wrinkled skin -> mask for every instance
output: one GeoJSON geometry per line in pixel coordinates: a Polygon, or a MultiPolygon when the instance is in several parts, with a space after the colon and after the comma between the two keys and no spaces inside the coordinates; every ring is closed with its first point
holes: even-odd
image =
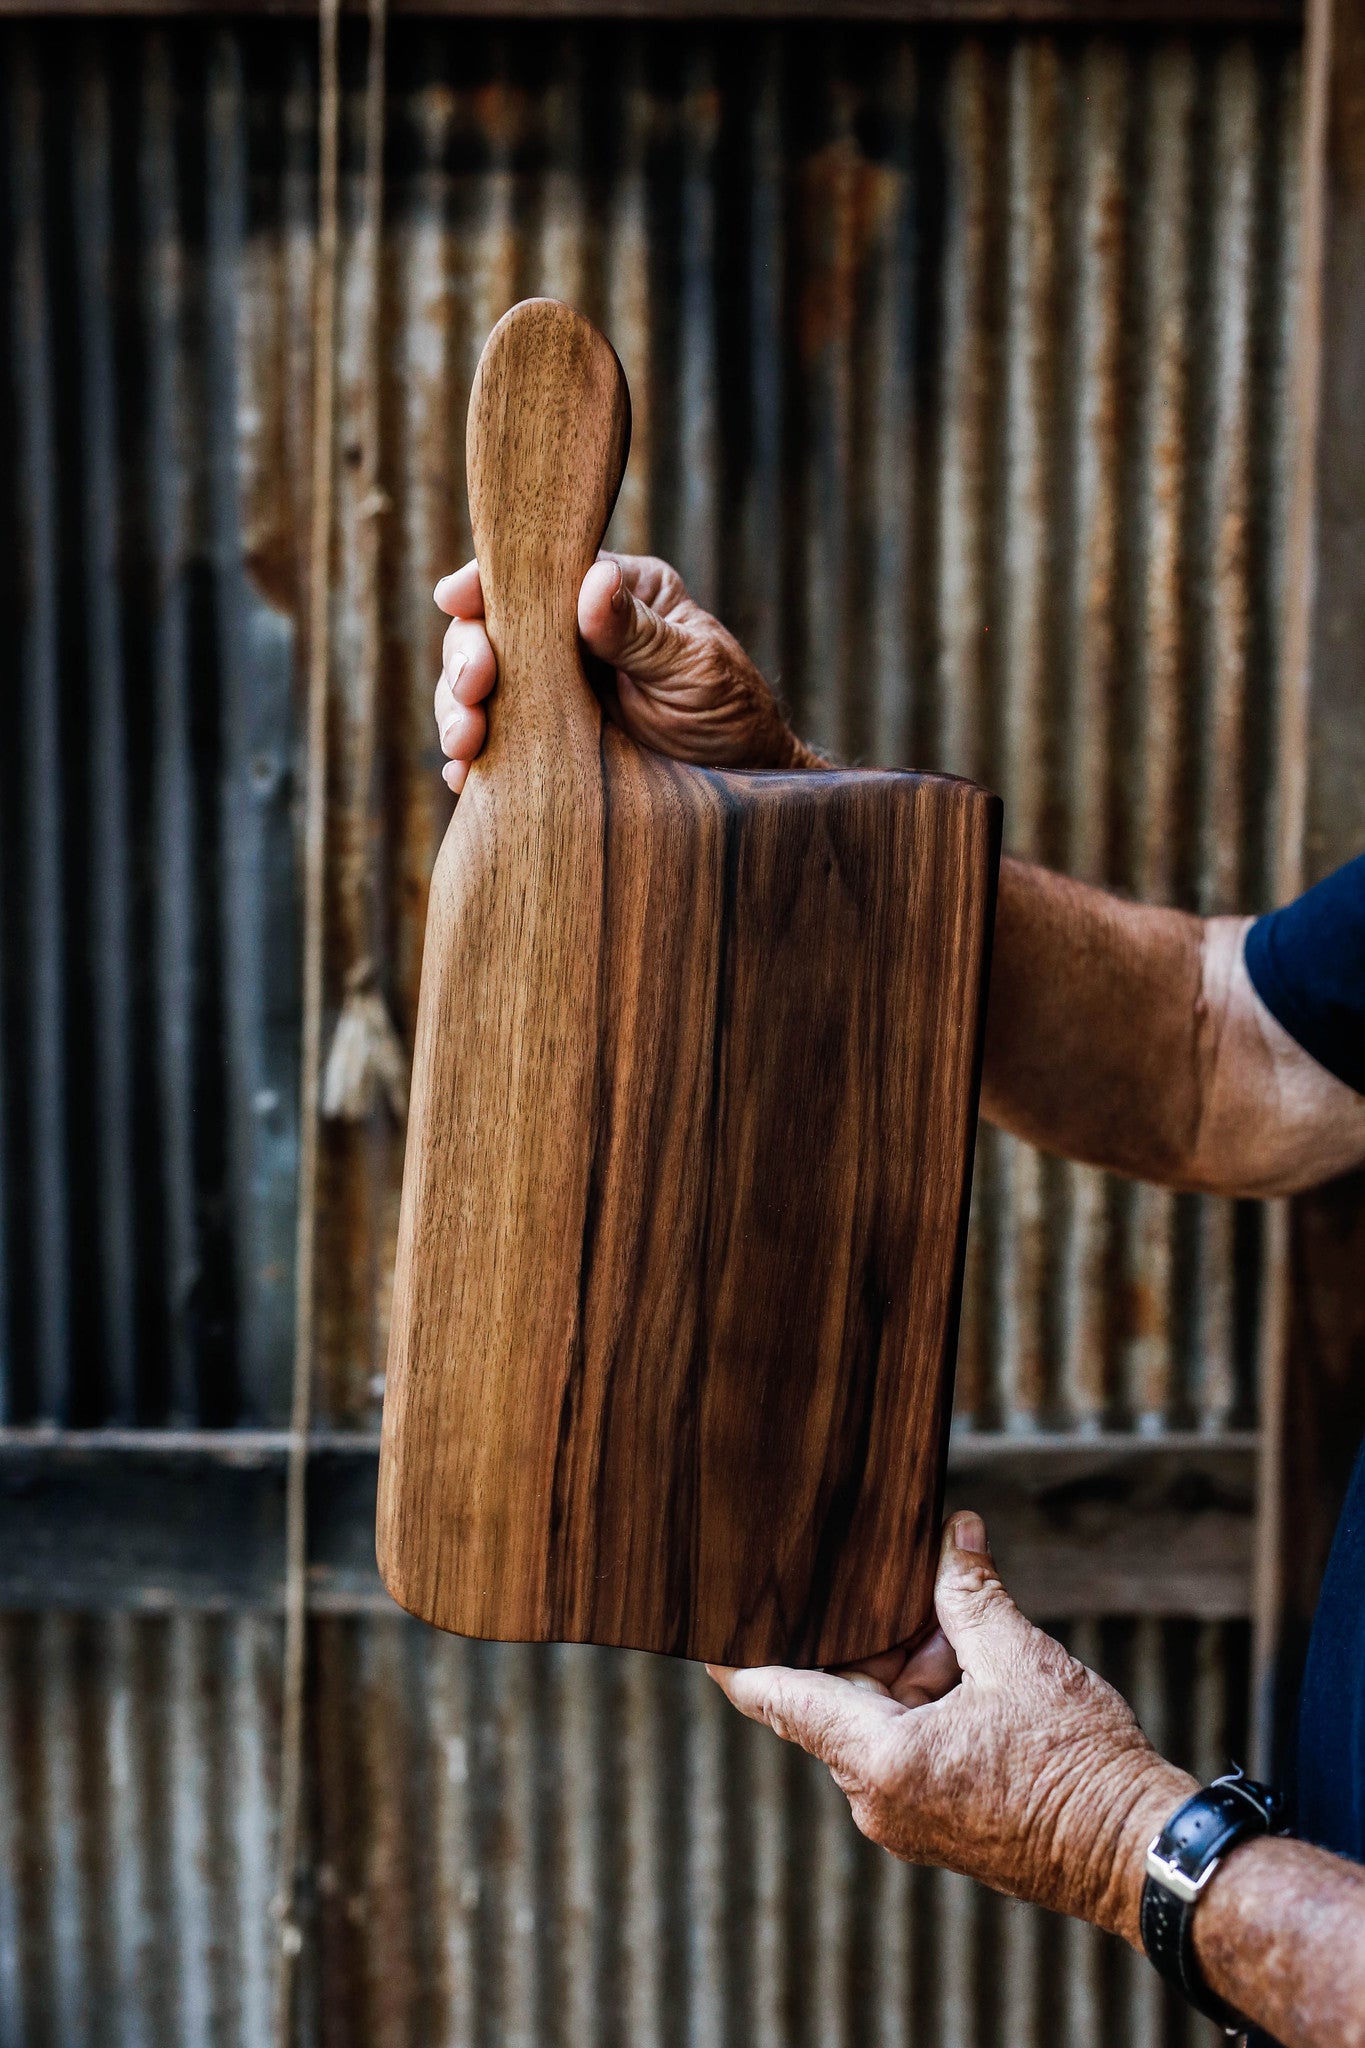
{"type": "MultiPolygon", "coordinates": [[[[653,557],[602,556],[585,577],[579,596],[578,625],[585,647],[602,664],[609,682],[604,693],[608,711],[640,745],[702,766],[780,769],[818,766],[818,757],[792,733],[768,684],[733,635],[692,600],[675,568],[653,557]]],[[[471,562],[436,585],[435,602],[453,619],[444,636],[442,670],[435,696],[435,714],[448,764],[443,773],[448,786],[458,793],[486,735],[485,701],[496,682],[496,662],[483,625],[484,605],[477,564],[471,562]]]]}
{"type": "Polygon", "coordinates": [[[979,1517],[964,1513],[945,1526],[935,1597],[937,1628],[927,1642],[910,1654],[896,1650],[839,1674],[772,1668],[711,1671],[734,1705],[827,1763],[863,1834],[901,1859],[959,1870],[1007,1893],[1089,1919],[1131,1936],[1136,1932],[1132,1878],[1148,1840],[1194,1784],[1157,1755],[1121,1695],[1020,1614],[999,1579],[979,1517]]]}

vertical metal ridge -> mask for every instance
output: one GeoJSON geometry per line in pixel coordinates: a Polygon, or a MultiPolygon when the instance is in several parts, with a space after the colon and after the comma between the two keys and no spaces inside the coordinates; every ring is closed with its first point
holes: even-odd
{"type": "Polygon", "coordinates": [[[620,2009],[625,2040],[642,2048],[663,2048],[667,2037],[665,1965],[667,1917],[663,1880],[667,1840],[664,1765],[666,1737],[661,1698],[662,1686],[685,1683],[683,1672],[665,1674],[661,1660],[631,1654],[618,1662],[619,1762],[622,1775],[619,1838],[613,1841],[619,1933],[615,1947],[612,1989],[620,2009]]]}
{"type": "MultiPolygon", "coordinates": [[[[1237,912],[1247,900],[1247,832],[1253,774],[1249,704],[1256,578],[1253,494],[1253,322],[1255,311],[1255,178],[1260,160],[1261,84],[1249,45],[1235,41],[1217,54],[1213,72],[1211,245],[1220,252],[1211,276],[1210,345],[1200,352],[1210,369],[1208,459],[1203,467],[1207,602],[1199,626],[1204,639],[1196,753],[1200,768],[1198,869],[1194,894],[1197,909],[1207,915],[1237,912]]],[[[1229,1422],[1238,1408],[1235,1281],[1237,1216],[1231,1203],[1200,1198],[1193,1217],[1187,1321],[1192,1351],[1188,1404],[1199,1418],[1215,1426],[1229,1422]]]]}
{"type": "Polygon", "coordinates": [[[446,164],[456,143],[459,105],[444,46],[423,37],[418,83],[403,87],[390,113],[391,149],[410,151],[410,195],[406,210],[387,227],[394,306],[392,336],[394,363],[384,467],[392,503],[386,534],[394,598],[387,615],[386,664],[382,681],[381,737],[397,823],[388,869],[390,928],[395,936],[390,979],[399,1027],[410,1041],[415,1024],[422,934],[431,856],[449,813],[449,798],[438,772],[439,751],[431,711],[443,623],[430,598],[437,576],[468,558],[463,492],[464,450],[461,413],[462,287],[455,250],[461,228],[446,164]]]}
{"type": "Polygon", "coordinates": [[[950,53],[941,112],[944,190],[938,385],[939,424],[935,604],[937,722],[930,743],[932,764],[960,774],[990,781],[997,770],[988,707],[987,639],[990,621],[989,506],[994,477],[991,459],[997,379],[994,278],[998,273],[998,219],[994,219],[988,171],[991,143],[998,130],[998,68],[981,39],[965,38],[950,53]]]}
{"type": "Polygon", "coordinates": [[[553,1928],[546,1926],[542,1938],[551,1940],[548,1962],[549,1996],[547,2037],[561,2048],[592,2039],[604,2003],[603,1944],[598,1903],[605,1897],[610,1880],[602,1836],[605,1777],[612,1764],[602,1737],[604,1658],[569,1646],[556,1646],[550,1654],[555,1719],[552,1754],[557,1766],[557,1843],[552,1872],[553,1894],[546,1906],[555,1913],[553,1928]]]}
{"type": "Polygon", "coordinates": [[[175,1880],[166,1898],[175,1947],[174,2000],[176,2039],[188,2048],[207,2048],[213,2035],[218,1984],[215,1966],[215,1914],[207,1879],[218,1864],[215,1822],[221,1814],[221,1787],[215,1783],[213,1732],[208,1712],[213,1682],[206,1622],[199,1616],[181,1614],[169,1619],[166,1642],[168,1799],[167,1846],[175,1880]]]}
{"type": "Polygon", "coordinates": [[[851,564],[852,334],[860,310],[857,302],[861,249],[860,161],[851,130],[856,86],[836,57],[831,40],[813,51],[815,62],[799,71],[799,88],[792,98],[792,120],[805,145],[797,173],[795,244],[800,260],[800,292],[792,311],[802,401],[799,463],[791,485],[805,525],[799,567],[802,668],[806,684],[797,702],[802,721],[816,745],[836,755],[859,751],[850,625],[857,599],[851,564]]]}
{"type": "MultiPolygon", "coordinates": [[[[1129,810],[1125,878],[1141,899],[1162,903],[1175,901],[1184,870],[1186,793],[1180,781],[1186,725],[1183,692],[1188,675],[1190,591],[1182,570],[1182,542],[1190,484],[1190,297],[1192,285],[1192,153],[1198,77],[1190,45],[1176,40],[1157,47],[1144,69],[1148,116],[1143,135],[1146,202],[1139,226],[1137,281],[1141,341],[1136,488],[1143,536],[1134,603],[1135,680],[1132,739],[1140,765],[1129,810]]],[[[1124,1199],[1122,1406],[1139,1429],[1158,1430],[1171,1404],[1175,1342],[1169,1313],[1176,1214],[1173,1198],[1157,1189],[1136,1185],[1124,1199]]]]}
{"type": "Polygon", "coordinates": [[[631,387],[632,423],[630,458],[607,538],[608,546],[630,552],[646,552],[654,523],[655,434],[652,402],[655,349],[654,283],[649,213],[653,111],[645,70],[646,41],[638,26],[616,33],[610,66],[616,127],[616,155],[607,205],[605,310],[611,334],[631,387]]]}
{"type": "Polygon", "coordinates": [[[23,1634],[33,1626],[30,1618],[0,1617],[0,1870],[5,1874],[0,1885],[0,2020],[18,2041],[32,2042],[38,2034],[28,1981],[27,1954],[38,1921],[26,1884],[35,1833],[27,1824],[26,1796],[32,1775],[27,1749],[25,1721],[35,1708],[21,1650],[23,1634]]]}
{"type": "Polygon", "coordinates": [[[113,1968],[119,2022],[113,2038],[131,2044],[151,2036],[155,2025],[150,1984],[137,1964],[147,1945],[150,1928],[147,1830],[141,1823],[145,1789],[137,1740],[140,1671],[136,1624],[121,1615],[109,1622],[99,1689],[99,1706],[104,1722],[102,1758],[107,1774],[107,1800],[103,1823],[111,1852],[107,1881],[113,1968]]]}
{"type": "Polygon", "coordinates": [[[425,1697],[429,1705],[425,1731],[435,1750],[432,1774],[433,1801],[429,1814],[434,1836],[432,1856],[435,1882],[432,1908],[438,1935],[438,1965],[434,1989],[444,2012],[446,2038],[459,2042],[479,2039],[475,2023],[474,1971],[477,1949],[476,1916],[482,1875],[472,1839],[471,1780],[479,1765],[468,1731],[470,1646],[451,1638],[442,1638],[428,1647],[425,1697]]]}
{"type": "Polygon", "coordinates": [[[790,688],[784,615],[795,606],[785,536],[782,473],[788,368],[784,312],[788,288],[785,225],[786,167],[784,105],[784,37],[772,30],[756,32],[752,45],[751,80],[746,100],[743,168],[747,262],[737,295],[742,343],[738,351],[744,401],[734,425],[746,458],[737,490],[736,542],[725,593],[726,613],[759,667],[782,695],[790,688]]]}
{"type": "Polygon", "coordinates": [[[681,134],[680,257],[677,382],[679,409],[678,477],[680,565],[696,600],[713,611],[720,603],[719,563],[723,525],[721,496],[725,479],[718,413],[717,306],[718,202],[717,184],[721,118],[721,96],[713,47],[708,39],[695,42],[685,62],[680,109],[681,134]]]}
{"type": "Polygon", "coordinates": [[[201,1395],[201,1413],[213,1422],[282,1420],[287,1408],[287,1365],[293,1341],[293,1226],[296,1198],[298,1026],[301,981],[295,920],[294,850],[287,802],[295,635],[293,623],[275,604],[257,599],[246,576],[242,536],[243,497],[239,433],[244,348],[241,314],[248,169],[243,55],[240,38],[220,29],[209,38],[206,55],[204,372],[209,413],[234,427],[208,444],[205,480],[211,576],[207,598],[219,690],[217,744],[221,752],[212,817],[218,878],[211,931],[221,1045],[221,1153],[211,1163],[230,1222],[220,1254],[227,1356],[201,1395]]]}
{"type": "Polygon", "coordinates": [[[536,262],[540,288],[544,295],[559,298],[601,320],[596,280],[598,223],[589,176],[587,127],[593,111],[588,102],[588,72],[598,54],[585,55],[582,37],[567,32],[546,52],[549,62],[540,109],[541,122],[537,143],[541,183],[539,245],[536,262]]]}
{"type": "Polygon", "coordinates": [[[194,874],[194,799],[186,674],[188,629],[183,567],[188,550],[188,492],[182,464],[187,428],[183,359],[185,270],[174,159],[174,92],[170,43],[164,35],[150,37],[142,70],[138,178],[142,218],[141,283],[148,352],[145,445],[148,510],[154,753],[151,880],[155,901],[152,953],[156,992],[157,1117],[160,1139],[158,1199],[164,1240],[165,1400],[169,1410],[188,1420],[197,1413],[196,1362],[191,1322],[198,1263],[192,1118],[196,925],[194,874]]]}
{"type": "Polygon", "coordinates": [[[227,2033],[242,2048],[254,2048],[270,2036],[277,1952],[276,1925],[272,1910],[278,1854],[277,1672],[281,1656],[281,1631],[273,1618],[237,1617],[223,1626],[225,1757],[230,1796],[229,1841],[226,1869],[232,1894],[229,1913],[219,1909],[229,1940],[234,2023],[227,2033]]]}
{"type": "Polygon", "coordinates": [[[24,1165],[32,1196],[26,1277],[32,1306],[32,1352],[25,1378],[9,1395],[15,1418],[68,1419],[73,1410],[71,1312],[74,1297],[68,1179],[70,1155],[67,1060],[69,886],[65,827],[63,679],[58,617],[59,516],[51,352],[53,344],[47,275],[50,241],[60,236],[42,168],[47,101],[34,38],[22,30],[12,39],[9,72],[10,178],[15,364],[21,398],[17,408],[16,537],[20,579],[19,659],[24,771],[22,851],[26,903],[23,1089],[28,1137],[24,1165]]]}
{"type": "Polygon", "coordinates": [[[783,1791],[791,1770],[790,1755],[778,1744],[749,1741],[743,1744],[739,1794],[749,1818],[749,1875],[752,1903],[748,1931],[746,1983],[740,1988],[741,2034],[757,2048],[778,2048],[787,2040],[787,1991],[792,1966],[789,1948],[790,1919],[785,1905],[792,1864],[788,1839],[788,1807],[783,1791]]]}
{"type": "Polygon", "coordinates": [[[105,46],[85,36],[78,45],[75,96],[74,231],[81,372],[80,425],[85,467],[81,551],[89,620],[88,784],[94,825],[88,850],[94,993],[93,1166],[97,1184],[100,1410],[120,1422],[132,1422],[137,1409],[135,1349],[138,1335],[135,1296],[131,943],[129,745],[122,652],[113,306],[110,86],[105,46]]]}
{"type": "Polygon", "coordinates": [[[915,711],[925,689],[914,646],[912,602],[919,522],[914,376],[917,321],[932,281],[924,275],[917,143],[928,99],[913,43],[901,35],[872,48],[871,114],[880,132],[880,155],[863,170],[867,278],[855,324],[852,393],[854,444],[868,484],[850,498],[856,576],[850,601],[854,669],[864,702],[847,707],[855,753],[887,765],[912,765],[915,711]]]}

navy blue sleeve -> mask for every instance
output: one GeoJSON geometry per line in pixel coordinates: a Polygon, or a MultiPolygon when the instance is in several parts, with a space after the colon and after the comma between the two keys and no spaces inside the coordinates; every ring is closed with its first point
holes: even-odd
{"type": "Polygon", "coordinates": [[[1276,1019],[1316,1061],[1358,1092],[1365,1094],[1365,853],[1339,869],[1290,904],[1259,919],[1246,935],[1246,962],[1254,988],[1276,1019]]]}

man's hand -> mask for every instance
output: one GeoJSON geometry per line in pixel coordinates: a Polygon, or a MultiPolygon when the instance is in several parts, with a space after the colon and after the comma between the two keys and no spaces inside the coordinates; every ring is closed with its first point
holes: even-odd
{"type": "Polygon", "coordinates": [[[1156,1754],[1121,1696],[1020,1614],[999,1580],[977,1515],[957,1515],[945,1527],[936,1591],[937,1632],[920,1650],[877,1658],[845,1675],[774,1668],[711,1671],[736,1707],[827,1763],[862,1833],[904,1860],[952,1868],[1015,1896],[1094,1921],[1140,1946],[1138,1916],[1146,1846],[1195,1782],[1156,1754]]]}
{"type": "MultiPolygon", "coordinates": [[[[801,769],[823,764],[791,731],[768,684],[732,634],[690,598],[676,570],[656,558],[603,555],[586,574],[578,599],[578,628],[588,650],[605,664],[614,682],[607,693],[607,710],[635,740],[652,750],[705,766],[744,769],[801,769]]],[[[477,563],[472,562],[437,583],[434,602],[453,619],[444,639],[442,672],[435,694],[435,715],[448,765],[442,772],[449,787],[458,793],[487,735],[486,701],[496,682],[496,660],[484,626],[484,604],[477,563]]]]}

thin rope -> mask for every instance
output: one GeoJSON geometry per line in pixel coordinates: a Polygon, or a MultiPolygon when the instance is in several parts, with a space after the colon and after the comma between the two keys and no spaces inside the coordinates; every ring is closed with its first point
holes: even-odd
{"type": "Polygon", "coordinates": [[[315,1262],[325,894],[330,559],[332,526],[339,131],[338,0],[319,0],[319,204],[313,340],[313,420],[304,856],[303,1013],[294,1351],[286,1503],[285,1633],[282,1706],[280,1854],[276,1912],[280,1943],[276,2019],[277,2048],[292,2048],[297,1965],[303,1937],[296,1912],[303,1787],[303,1733],[306,1673],[307,1461],[315,1338],[315,1262]]]}

